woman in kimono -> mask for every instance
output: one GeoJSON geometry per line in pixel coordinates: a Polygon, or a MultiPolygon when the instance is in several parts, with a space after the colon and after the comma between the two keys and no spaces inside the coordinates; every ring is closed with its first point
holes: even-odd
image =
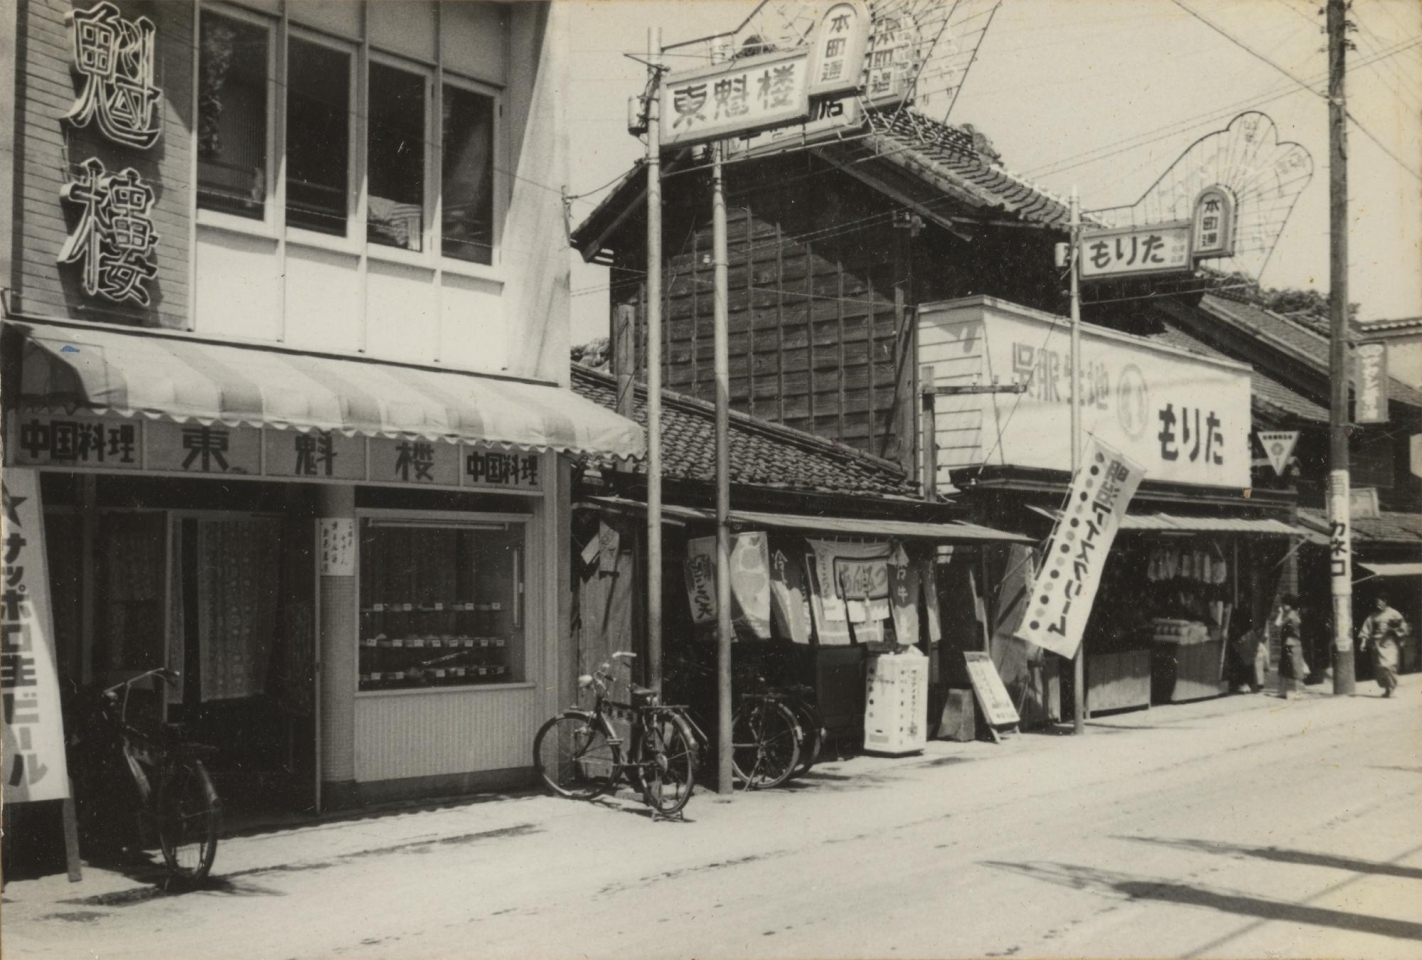
{"type": "Polygon", "coordinates": [[[1279,667],[1279,697],[1286,699],[1291,698],[1308,675],[1308,667],[1302,655],[1301,620],[1298,610],[1298,596],[1289,592],[1281,597],[1281,607],[1274,624],[1279,631],[1281,649],[1279,667]]]}
{"type": "Polygon", "coordinates": [[[1401,614],[1390,607],[1387,595],[1379,592],[1375,599],[1375,612],[1367,618],[1358,633],[1361,651],[1367,651],[1371,643],[1374,650],[1374,675],[1386,698],[1391,697],[1398,684],[1397,675],[1399,664],[1399,644],[1408,633],[1408,625],[1401,614]]]}

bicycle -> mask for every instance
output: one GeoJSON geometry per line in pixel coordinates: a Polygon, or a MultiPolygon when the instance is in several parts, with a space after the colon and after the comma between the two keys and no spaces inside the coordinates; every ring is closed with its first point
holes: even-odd
{"type": "MultiPolygon", "coordinates": [[[[77,735],[73,742],[96,741],[89,745],[100,750],[90,767],[91,774],[106,775],[119,756],[133,779],[139,802],[139,842],[141,847],[152,829],[156,833],[166,868],[172,879],[188,884],[197,883],[207,876],[215,858],[222,806],[208,772],[199,758],[217,749],[183,740],[181,724],[162,724],[155,730],[141,729],[128,720],[129,697],[134,685],[155,676],[171,686],[178,682],[178,671],[157,667],[101,691],[90,717],[97,732],[77,735]]],[[[90,820],[114,798],[96,788],[88,797],[93,806],[88,812],[90,820]]]]}
{"type": "MultiPolygon", "coordinates": [[[[596,672],[579,677],[579,690],[592,689],[595,693],[594,708],[569,707],[545,723],[536,734],[533,746],[533,762],[546,786],[557,795],[573,799],[593,799],[611,791],[624,779],[640,792],[656,817],[668,817],[680,812],[692,796],[698,759],[704,739],[682,706],[659,704],[655,691],[629,683],[631,694],[627,703],[611,699],[608,694],[615,680],[609,663],[604,663],[596,672]],[[611,716],[623,716],[630,721],[630,732],[625,742],[611,724],[611,716]],[[627,758],[621,751],[626,742],[627,758]]],[[[619,651],[611,656],[616,661],[631,661],[637,654],[619,651]]]]}

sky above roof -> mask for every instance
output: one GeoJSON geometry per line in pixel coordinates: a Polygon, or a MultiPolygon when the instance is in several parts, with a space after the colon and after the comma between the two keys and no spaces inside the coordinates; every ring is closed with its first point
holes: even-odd
{"type": "MultiPolygon", "coordinates": [[[[1321,96],[1327,64],[1317,0],[1002,0],[948,121],[973,124],[988,135],[1009,168],[1064,196],[1076,184],[1086,210],[1132,203],[1200,136],[1221,128],[1245,109],[1259,109],[1273,117],[1283,139],[1300,142],[1314,158],[1314,171],[1260,280],[1268,287],[1329,288],[1327,103],[1321,96]],[[1192,15],[1193,9],[1229,37],[1192,15]]],[[[1358,24],[1347,91],[1349,110],[1366,130],[1350,125],[1350,301],[1361,302],[1363,319],[1422,315],[1422,4],[1412,0],[1356,0],[1350,16],[1358,24]]],[[[619,177],[644,150],[626,131],[627,100],[645,85],[645,67],[623,55],[645,51],[648,26],[660,24],[666,45],[733,28],[756,4],[734,0],[567,0],[571,86],[566,103],[570,128],[572,217],[578,223],[603,195],[596,189],[619,177]]],[[[573,342],[607,335],[607,271],[573,254],[573,342]]]]}

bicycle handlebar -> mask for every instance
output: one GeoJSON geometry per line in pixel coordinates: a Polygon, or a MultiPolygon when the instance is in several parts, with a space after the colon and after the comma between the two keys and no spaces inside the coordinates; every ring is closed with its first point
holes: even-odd
{"type": "Polygon", "coordinates": [[[152,676],[158,676],[171,686],[175,686],[180,676],[178,671],[165,667],[160,667],[142,673],[103,690],[104,696],[111,696],[121,689],[130,687],[136,683],[152,676]]]}

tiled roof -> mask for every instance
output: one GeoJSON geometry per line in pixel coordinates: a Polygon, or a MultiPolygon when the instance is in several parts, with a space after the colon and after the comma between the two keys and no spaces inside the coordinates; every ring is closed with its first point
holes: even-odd
{"type": "MultiPolygon", "coordinates": [[[[1286,353],[1309,364],[1315,369],[1326,374],[1329,368],[1329,342],[1327,338],[1301,322],[1250,304],[1208,293],[1202,300],[1200,307],[1213,316],[1286,353]]],[[[1389,393],[1392,400],[1422,408],[1422,393],[1395,378],[1390,378],[1389,393]]]]}
{"type": "MultiPolygon", "coordinates": [[[[1413,544],[1422,549],[1422,514],[1381,512],[1377,518],[1355,517],[1351,518],[1354,535],[1360,540],[1367,541],[1413,544]]],[[[1306,526],[1326,534],[1330,528],[1325,510],[1313,508],[1299,508],[1299,520],[1306,526]]]]}
{"type": "MultiPolygon", "coordinates": [[[[915,497],[919,494],[896,463],[790,428],[732,411],[729,432],[731,482],[787,490],[902,497],[915,497]]],[[[714,406],[701,400],[663,390],[662,463],[665,476],[710,482],[715,478],[714,406]]],[[[615,377],[574,363],[571,383],[575,393],[610,409],[615,409],[615,377]]],[[[633,418],[645,427],[646,423],[645,387],[637,386],[633,418]]]]}
{"type": "Polygon", "coordinates": [[[972,133],[961,128],[935,121],[913,111],[901,111],[871,138],[883,162],[898,165],[978,208],[999,210],[1028,222],[1065,230],[1069,224],[1069,207],[1063,200],[994,162],[987,152],[978,146],[972,133]]]}
{"type": "Polygon", "coordinates": [[[1356,329],[1365,335],[1385,332],[1404,331],[1410,329],[1422,331],[1422,316],[1401,318],[1382,319],[1367,321],[1356,324],[1356,329]]]}
{"type": "MultiPolygon", "coordinates": [[[[1251,371],[1252,402],[1256,405],[1271,409],[1279,413],[1314,422],[1326,423],[1330,420],[1328,409],[1290,389],[1282,383],[1256,369],[1251,371]]],[[[1150,339],[1205,356],[1221,359],[1236,359],[1165,322],[1162,332],[1146,335],[1150,339]]]]}

